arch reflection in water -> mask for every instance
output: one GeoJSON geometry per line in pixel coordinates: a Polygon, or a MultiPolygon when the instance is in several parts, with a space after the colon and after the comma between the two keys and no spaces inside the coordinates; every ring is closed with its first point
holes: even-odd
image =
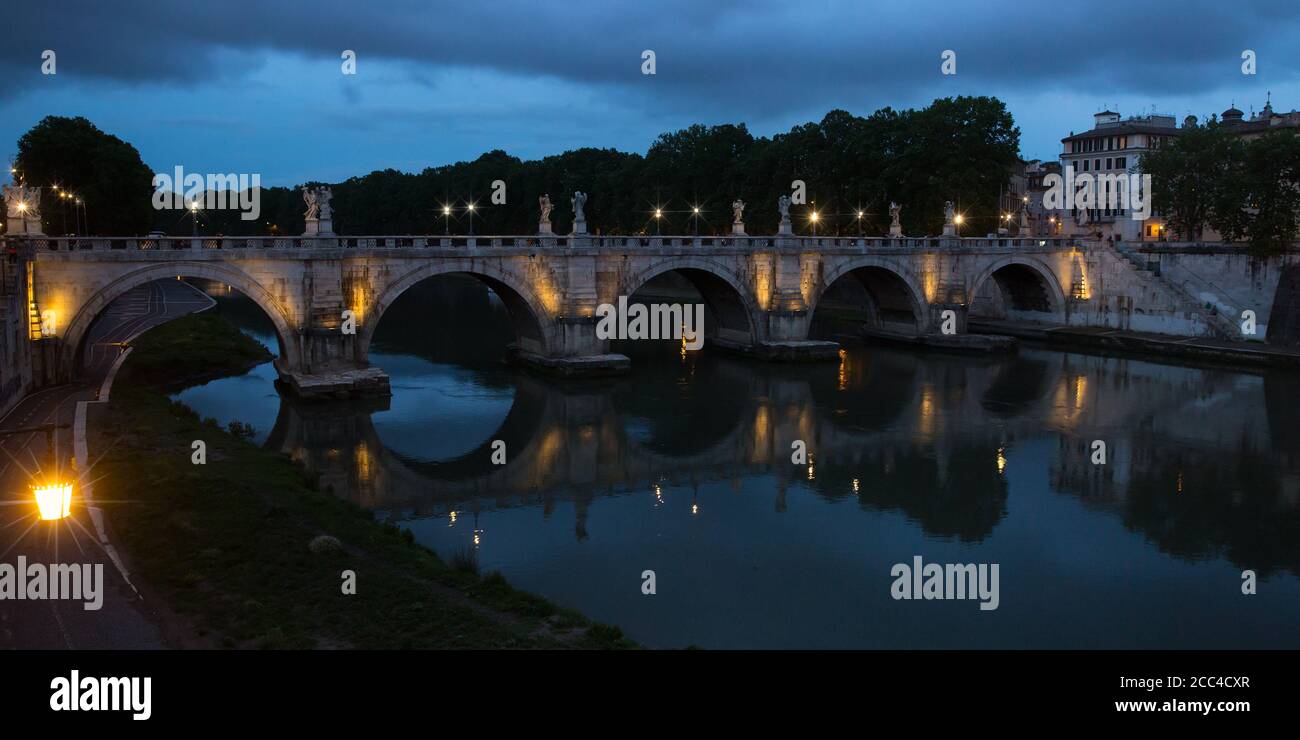
{"type": "MultiPolygon", "coordinates": [[[[1297,645],[1288,624],[1300,616],[1300,438],[1284,417],[1264,411],[1300,397],[1295,379],[1027,349],[1015,357],[983,360],[872,347],[847,349],[838,366],[761,365],[705,350],[682,358],[676,347],[647,348],[628,378],[594,383],[560,384],[502,367],[479,342],[441,344],[416,331],[382,347],[411,366],[395,374],[392,405],[280,403],[268,443],[300,459],[338,492],[410,528],[419,540],[445,554],[463,545],[479,547],[479,562],[521,586],[614,623],[652,645],[811,647],[1068,647],[1297,645]],[[976,620],[959,607],[905,608],[888,598],[888,566],[918,553],[935,562],[1001,562],[1005,585],[1001,608],[976,620]],[[470,431],[448,435],[429,399],[466,393],[474,401],[457,410],[470,431]],[[1249,566],[1270,581],[1267,611],[1237,595],[1237,574],[1249,566]],[[656,569],[661,594],[647,601],[635,586],[643,569],[656,569]],[[1088,452],[1094,438],[1108,441],[1108,465],[1091,465],[1088,452]],[[791,464],[792,441],[804,440],[816,466],[791,464]],[[491,465],[491,440],[507,441],[508,462],[491,465]],[[1191,599],[1217,606],[1194,614],[1177,607],[1191,599]],[[394,413],[406,414],[410,427],[385,422],[394,413]]],[[[491,299],[455,314],[482,338],[493,333],[491,299]]],[[[444,310],[426,307],[404,314],[415,325],[444,310]]]]}

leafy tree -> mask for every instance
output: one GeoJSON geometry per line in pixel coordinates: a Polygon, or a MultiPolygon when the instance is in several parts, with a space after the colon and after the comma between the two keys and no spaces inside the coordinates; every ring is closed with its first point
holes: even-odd
{"type": "Polygon", "coordinates": [[[47,116],[18,140],[17,175],[27,185],[42,186],[42,205],[43,229],[48,233],[72,233],[75,229],[74,207],[52,190],[55,185],[80,197],[85,204],[84,215],[90,234],[126,235],[143,234],[151,228],[154,218],[151,200],[153,174],[134,147],[115,136],[102,132],[84,117],[47,116]]]}
{"type": "Polygon", "coordinates": [[[1297,220],[1300,216],[1300,138],[1290,132],[1276,131],[1250,141],[1246,146],[1241,178],[1246,182],[1247,204],[1250,210],[1248,230],[1252,249],[1259,253],[1276,253],[1284,250],[1295,240],[1297,232],[1297,220]]]}
{"type": "Polygon", "coordinates": [[[1140,164],[1141,170],[1152,177],[1152,209],[1162,214],[1171,228],[1186,238],[1200,239],[1204,228],[1209,224],[1222,232],[1226,228],[1232,231],[1235,215],[1240,212],[1240,206],[1232,203],[1233,182],[1242,154],[1242,143],[1218,123],[1208,123],[1202,126],[1184,129],[1169,145],[1144,154],[1140,164]]]}

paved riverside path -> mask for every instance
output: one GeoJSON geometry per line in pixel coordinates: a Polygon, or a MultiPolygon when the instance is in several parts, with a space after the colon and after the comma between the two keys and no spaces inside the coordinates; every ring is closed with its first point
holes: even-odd
{"type": "MultiPolygon", "coordinates": [[[[97,527],[78,491],[70,518],[56,522],[39,521],[29,487],[29,474],[47,463],[46,435],[39,432],[0,437],[0,562],[17,568],[19,555],[29,563],[102,564],[104,577],[102,609],[87,612],[80,600],[40,601],[0,599],[0,649],[54,649],[161,648],[159,631],[101,543],[97,527]]],[[[95,400],[122,351],[121,343],[156,325],[213,305],[213,301],[188,283],[164,280],[135,287],[108,306],[88,335],[82,374],[78,382],[40,390],[26,397],[0,421],[0,431],[36,427],[46,423],[67,424],[69,428],[58,430],[55,443],[60,469],[65,471],[73,452],[73,425],[79,402],[95,400]]],[[[102,451],[91,449],[89,458],[92,462],[102,451]]]]}

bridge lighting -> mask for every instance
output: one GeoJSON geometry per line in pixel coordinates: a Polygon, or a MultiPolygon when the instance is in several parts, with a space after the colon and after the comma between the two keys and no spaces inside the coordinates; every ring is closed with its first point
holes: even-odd
{"type": "Polygon", "coordinates": [[[42,337],[46,338],[55,336],[57,332],[57,314],[55,310],[51,309],[46,309],[40,313],[40,329],[42,337]]]}
{"type": "Polygon", "coordinates": [[[63,519],[70,515],[73,484],[56,480],[55,482],[31,486],[34,498],[38,508],[40,519],[48,521],[63,519]]]}
{"type": "Polygon", "coordinates": [[[954,218],[954,223],[958,225],[963,224],[964,218],[961,214],[957,214],[954,218]]]}
{"type": "Polygon", "coordinates": [[[448,217],[451,213],[451,209],[452,210],[450,206],[444,206],[442,210],[444,215],[448,217]]]}

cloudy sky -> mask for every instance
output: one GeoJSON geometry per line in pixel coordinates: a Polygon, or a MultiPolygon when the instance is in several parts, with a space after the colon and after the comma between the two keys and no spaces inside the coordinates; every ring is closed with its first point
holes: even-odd
{"type": "Polygon", "coordinates": [[[369,0],[187,2],[18,0],[0,8],[6,43],[0,44],[0,157],[13,156],[16,139],[45,115],[81,115],[134,144],[155,171],[261,173],[265,185],[334,180],[390,167],[409,171],[469,159],[496,147],[532,159],[585,145],[644,152],[658,134],[694,123],[746,123],[755,134],[770,135],[839,107],[865,116],[879,107],[921,107],[936,97],[963,94],[998,96],[1006,102],[1022,131],[1022,156],[1055,159],[1063,136],[1091,126],[1091,114],[1107,106],[1129,116],[1153,109],[1178,116],[1261,107],[1271,90],[1275,110],[1300,109],[1300,3],[1293,0],[1150,0],[1070,2],[921,0],[749,0],[461,0],[457,3],[369,0]],[[957,75],[941,75],[941,53],[948,48],[957,53],[957,75]],[[1242,75],[1241,54],[1248,49],[1257,53],[1257,75],[1242,75]],[[42,51],[56,52],[57,75],[41,74],[42,51]],[[356,75],[343,75],[341,52],[356,51],[356,75]],[[642,51],[656,52],[656,75],[642,75],[642,51]]]}

